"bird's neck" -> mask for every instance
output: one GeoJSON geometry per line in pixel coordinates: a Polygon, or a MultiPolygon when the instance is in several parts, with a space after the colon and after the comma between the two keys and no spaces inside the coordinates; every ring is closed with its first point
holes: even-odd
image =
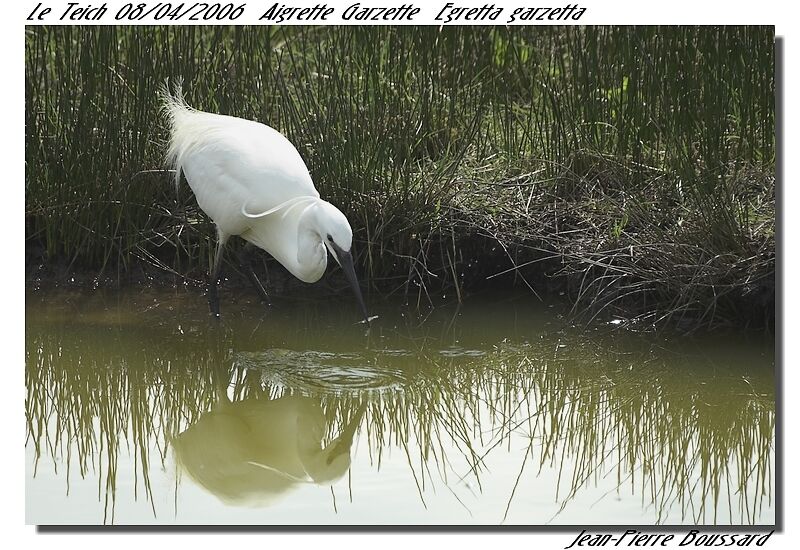
{"type": "MultiPolygon", "coordinates": [[[[317,205],[311,204],[302,214],[298,228],[297,262],[304,273],[308,273],[308,279],[318,280],[325,271],[327,264],[327,252],[322,237],[319,233],[317,219],[317,205]]],[[[305,282],[314,282],[308,280],[305,282]]]]}

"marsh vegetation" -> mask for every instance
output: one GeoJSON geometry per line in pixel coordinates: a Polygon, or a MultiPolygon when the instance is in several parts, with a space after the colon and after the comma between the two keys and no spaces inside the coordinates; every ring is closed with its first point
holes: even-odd
{"type": "Polygon", "coordinates": [[[775,128],[774,31],[772,27],[358,27],[32,27],[26,30],[26,244],[29,280],[45,285],[74,278],[96,285],[167,276],[172,283],[201,284],[213,252],[214,232],[184,185],[176,195],[170,174],[161,173],[166,135],[155,91],[167,79],[182,78],[188,101],[198,108],[262,121],[280,130],[298,147],[321,194],[343,210],[353,226],[360,276],[374,292],[424,304],[443,290],[460,301],[479,288],[516,285],[539,295],[563,292],[573,305],[573,315],[589,320],[617,314],[654,324],[676,324],[692,328],[727,325],[770,327],[774,317],[775,218],[775,128]]]}

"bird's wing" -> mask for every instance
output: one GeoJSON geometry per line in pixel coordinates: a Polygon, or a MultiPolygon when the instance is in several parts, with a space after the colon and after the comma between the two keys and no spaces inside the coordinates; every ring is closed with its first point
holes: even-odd
{"type": "Polygon", "coordinates": [[[266,125],[233,117],[196,112],[194,121],[190,117],[173,135],[173,139],[182,138],[186,144],[179,152],[177,163],[183,171],[201,207],[223,231],[239,235],[247,226],[247,218],[241,212],[261,213],[274,209],[287,201],[301,197],[319,197],[304,162],[295,148],[283,135],[266,125]]]}

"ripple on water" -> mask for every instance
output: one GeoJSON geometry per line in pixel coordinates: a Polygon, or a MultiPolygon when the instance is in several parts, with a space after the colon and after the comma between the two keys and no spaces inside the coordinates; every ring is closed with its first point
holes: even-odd
{"type": "Polygon", "coordinates": [[[446,357],[451,357],[455,358],[462,357],[481,357],[487,354],[486,352],[481,350],[468,349],[458,346],[450,346],[450,347],[440,350],[439,354],[446,357]]]}
{"type": "Polygon", "coordinates": [[[281,349],[273,349],[256,352],[241,352],[236,355],[236,363],[241,367],[260,370],[263,381],[271,385],[313,394],[322,393],[345,394],[350,393],[400,391],[410,382],[409,376],[402,369],[378,363],[378,353],[335,353],[310,350],[300,351],[281,349]]]}

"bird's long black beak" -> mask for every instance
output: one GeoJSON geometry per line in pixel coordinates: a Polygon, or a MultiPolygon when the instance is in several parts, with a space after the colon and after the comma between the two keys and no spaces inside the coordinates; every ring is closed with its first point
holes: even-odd
{"type": "Polygon", "coordinates": [[[369,324],[369,317],[355,272],[352,255],[350,251],[345,251],[334,244],[333,245],[338,260],[348,280],[352,287],[364,317],[365,323],[369,324]]]}

